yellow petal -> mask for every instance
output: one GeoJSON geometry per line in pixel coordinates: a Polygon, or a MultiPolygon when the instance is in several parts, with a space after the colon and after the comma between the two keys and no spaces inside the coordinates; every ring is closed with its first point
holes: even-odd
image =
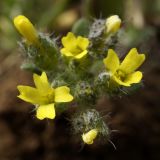
{"type": "Polygon", "coordinates": [[[18,87],[17,87],[20,93],[20,95],[18,97],[23,100],[27,102],[29,102],[33,104],[40,104],[38,105],[45,104],[46,102],[46,98],[42,96],[40,92],[35,88],[32,87],[19,85],[18,87]]]}
{"type": "Polygon", "coordinates": [[[69,50],[70,52],[70,50],[74,50],[75,46],[76,48],[77,41],[75,35],[71,32],[69,32],[66,37],[63,37],[62,39],[62,43],[65,49],[66,47],[68,51],[69,50]]]}
{"type": "Polygon", "coordinates": [[[83,52],[73,57],[77,58],[75,59],[80,59],[84,57],[87,53],[89,51],[85,50],[83,52]]]}
{"type": "Polygon", "coordinates": [[[119,59],[117,55],[114,51],[115,50],[109,49],[108,52],[108,54],[106,58],[104,59],[103,60],[104,63],[107,70],[111,72],[113,75],[115,73],[118,68],[120,64],[119,59]]]}
{"type": "Polygon", "coordinates": [[[36,74],[33,75],[34,82],[37,89],[45,92],[49,92],[50,90],[54,90],[50,85],[48,81],[48,80],[47,76],[45,72],[42,72],[41,76],[40,76],[36,74]]]}
{"type": "Polygon", "coordinates": [[[112,78],[117,84],[122,85],[127,87],[132,85],[131,84],[135,83],[139,83],[141,81],[143,74],[142,76],[142,72],[138,71],[135,72],[127,75],[126,75],[125,79],[123,80],[125,81],[123,81],[117,77],[115,76],[112,77],[112,78]]]}
{"type": "Polygon", "coordinates": [[[74,56],[70,51],[65,48],[62,48],[60,51],[62,54],[68,57],[73,57],[74,56]]]}
{"type": "Polygon", "coordinates": [[[135,72],[128,75],[127,76],[124,82],[129,84],[138,83],[141,81],[143,75],[142,72],[138,71],[135,72]]]}
{"type": "Polygon", "coordinates": [[[73,97],[70,93],[70,89],[66,86],[62,86],[55,89],[55,102],[69,102],[73,100],[73,97]]]}
{"type": "Polygon", "coordinates": [[[114,81],[118,84],[124,86],[129,87],[131,85],[127,83],[118,78],[119,77],[113,76],[112,79],[114,81]]]}
{"type": "Polygon", "coordinates": [[[85,38],[81,36],[78,36],[77,40],[77,44],[82,50],[86,50],[87,46],[88,48],[89,42],[88,38],[85,38]]]}
{"type": "Polygon", "coordinates": [[[89,144],[93,144],[94,139],[96,138],[98,133],[97,129],[93,129],[88,132],[82,135],[82,140],[85,142],[83,143],[89,144]]]}
{"type": "Polygon", "coordinates": [[[140,65],[144,62],[145,58],[145,55],[143,54],[138,54],[137,50],[138,49],[134,48],[132,49],[131,49],[121,64],[119,69],[126,73],[127,74],[134,72],[139,66],[142,66],[140,65]]]}
{"type": "Polygon", "coordinates": [[[46,105],[41,105],[37,108],[36,113],[36,117],[41,120],[43,120],[45,118],[54,119],[56,114],[55,115],[55,110],[54,103],[46,105]]]}
{"type": "Polygon", "coordinates": [[[14,24],[16,28],[22,36],[28,40],[29,42],[33,43],[37,43],[38,41],[38,34],[32,23],[29,21],[29,19],[22,15],[20,15],[14,18],[14,24]]]}

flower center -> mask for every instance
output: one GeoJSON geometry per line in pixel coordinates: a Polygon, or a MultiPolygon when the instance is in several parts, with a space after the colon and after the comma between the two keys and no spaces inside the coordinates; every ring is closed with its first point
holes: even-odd
{"type": "Polygon", "coordinates": [[[81,53],[82,52],[83,52],[82,48],[80,46],[76,45],[72,50],[72,53],[75,55],[77,55],[81,53]]]}
{"type": "Polygon", "coordinates": [[[119,70],[117,70],[116,74],[117,78],[121,80],[122,81],[124,81],[126,77],[126,75],[123,71],[119,70]]]}
{"type": "Polygon", "coordinates": [[[53,103],[54,101],[55,96],[54,91],[55,90],[48,92],[46,96],[47,102],[49,103],[53,103]]]}

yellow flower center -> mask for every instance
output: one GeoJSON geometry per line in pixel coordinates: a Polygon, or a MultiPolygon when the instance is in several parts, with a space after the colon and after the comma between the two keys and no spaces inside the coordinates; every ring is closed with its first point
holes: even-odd
{"type": "Polygon", "coordinates": [[[54,90],[52,91],[46,93],[48,94],[44,95],[44,97],[46,100],[46,104],[49,104],[54,102],[55,96],[54,90]]]}
{"type": "Polygon", "coordinates": [[[115,74],[117,78],[121,80],[122,81],[124,81],[126,77],[126,74],[121,70],[117,70],[116,74],[115,74]]]}
{"type": "Polygon", "coordinates": [[[74,48],[70,51],[75,55],[77,55],[81,53],[82,51],[83,53],[83,49],[79,46],[78,45],[74,46],[74,48]]]}

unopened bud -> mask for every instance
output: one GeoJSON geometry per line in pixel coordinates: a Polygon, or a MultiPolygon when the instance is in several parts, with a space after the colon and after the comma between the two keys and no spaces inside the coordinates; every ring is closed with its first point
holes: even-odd
{"type": "Polygon", "coordinates": [[[109,33],[113,33],[118,31],[120,27],[121,23],[121,20],[118,15],[112,15],[114,16],[109,16],[111,17],[107,18],[106,23],[106,32],[109,33]]]}
{"type": "Polygon", "coordinates": [[[82,135],[82,140],[85,142],[83,143],[89,144],[93,144],[95,138],[97,137],[98,133],[97,129],[93,129],[91,130],[86,133],[82,135]]]}
{"type": "Polygon", "coordinates": [[[18,15],[18,16],[14,18],[14,24],[16,28],[23,37],[30,43],[37,43],[38,41],[38,34],[32,23],[31,23],[29,19],[22,15],[18,15]]]}

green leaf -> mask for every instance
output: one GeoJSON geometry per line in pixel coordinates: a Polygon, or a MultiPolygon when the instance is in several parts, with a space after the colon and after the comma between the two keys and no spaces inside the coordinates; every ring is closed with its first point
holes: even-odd
{"type": "Polygon", "coordinates": [[[89,32],[90,22],[89,20],[85,18],[82,18],[78,20],[74,25],[72,29],[72,32],[77,35],[82,36],[88,37],[89,32]]]}

